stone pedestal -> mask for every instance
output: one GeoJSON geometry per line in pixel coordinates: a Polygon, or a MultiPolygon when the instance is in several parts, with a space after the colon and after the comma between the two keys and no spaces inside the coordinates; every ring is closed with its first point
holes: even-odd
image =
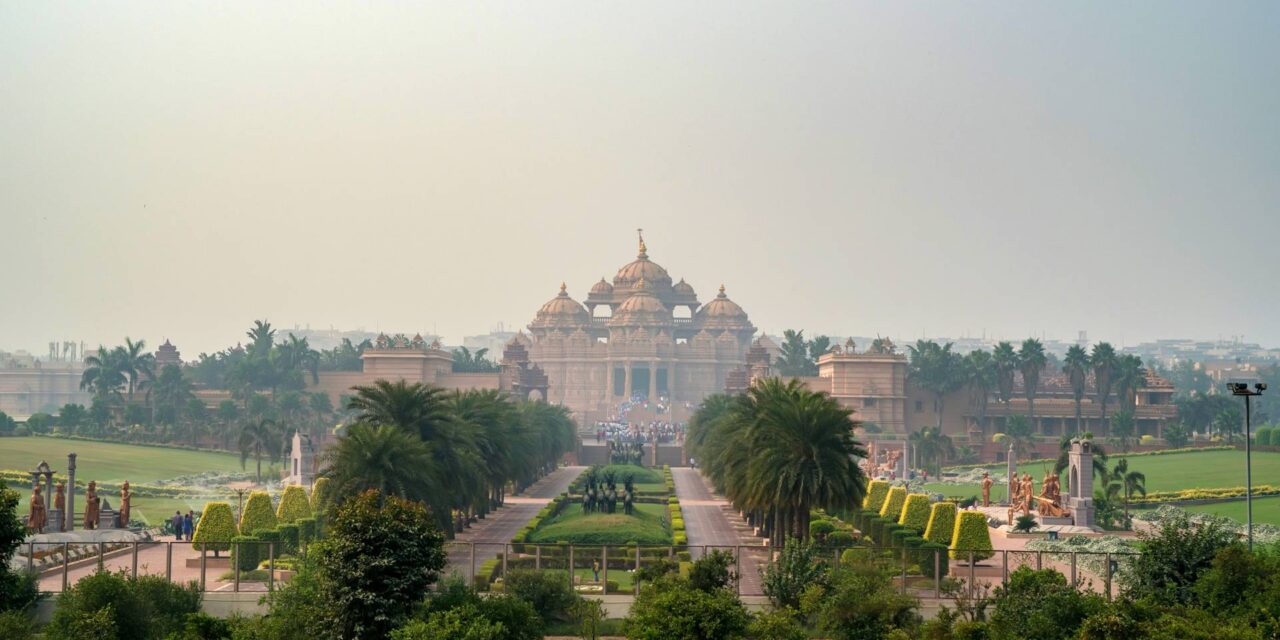
{"type": "Polygon", "coordinates": [[[1092,478],[1093,474],[1092,457],[1092,444],[1090,440],[1072,439],[1068,453],[1069,485],[1069,496],[1066,505],[1076,526],[1094,527],[1095,508],[1093,503],[1092,478]]]}

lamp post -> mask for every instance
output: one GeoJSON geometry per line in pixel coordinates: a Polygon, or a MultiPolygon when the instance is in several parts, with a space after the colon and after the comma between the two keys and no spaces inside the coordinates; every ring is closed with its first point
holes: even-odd
{"type": "Polygon", "coordinates": [[[1254,383],[1254,389],[1250,390],[1247,383],[1228,383],[1228,387],[1234,396],[1243,397],[1245,402],[1245,438],[1246,460],[1246,526],[1248,545],[1250,552],[1253,548],[1251,489],[1251,450],[1250,437],[1251,415],[1251,397],[1260,396],[1267,388],[1266,383],[1254,383]]]}

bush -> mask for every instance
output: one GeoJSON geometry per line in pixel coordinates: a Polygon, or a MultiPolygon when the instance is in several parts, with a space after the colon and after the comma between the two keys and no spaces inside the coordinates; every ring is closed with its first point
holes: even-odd
{"type": "Polygon", "coordinates": [[[841,567],[833,572],[828,585],[814,585],[804,593],[801,611],[817,621],[817,627],[824,637],[871,639],[885,638],[895,631],[913,629],[920,623],[916,610],[919,602],[913,597],[901,594],[894,586],[889,572],[871,563],[860,563],[845,567],[841,567]]]}
{"type": "Polygon", "coordinates": [[[890,487],[889,482],[880,480],[873,480],[867,484],[867,492],[862,507],[866,510],[879,513],[888,494],[890,487]]]}
{"type": "Polygon", "coordinates": [[[274,545],[274,557],[277,559],[286,554],[283,543],[283,538],[278,528],[258,530],[254,532],[253,537],[261,541],[265,544],[260,544],[260,554],[263,561],[270,559],[272,552],[272,545],[274,545]]]}
{"type": "Polygon", "coordinates": [[[231,539],[236,536],[237,530],[230,505],[224,502],[207,502],[195,529],[192,548],[198,551],[206,550],[213,551],[216,557],[220,551],[229,550],[231,539]]]}
{"type": "Polygon", "coordinates": [[[1223,519],[1209,518],[1192,523],[1185,512],[1177,512],[1161,522],[1158,531],[1139,533],[1141,553],[1131,559],[1128,571],[1121,574],[1120,580],[1126,594],[1135,599],[1147,599],[1160,604],[1186,604],[1193,601],[1195,583],[1204,572],[1211,568],[1214,559],[1221,550],[1235,543],[1236,535],[1223,519]]]}
{"type": "Polygon", "coordinates": [[[996,636],[1002,638],[1036,638],[1040,640],[1063,640],[1074,637],[1078,628],[1086,618],[1103,610],[1106,604],[1099,594],[1084,592],[1069,584],[1064,576],[1056,570],[1035,570],[1028,567],[1021,567],[1010,574],[1006,584],[995,589],[989,605],[992,611],[989,618],[990,625],[996,636]]]}
{"type": "Polygon", "coordinates": [[[20,611],[2,611],[0,615],[0,637],[9,640],[31,640],[34,636],[36,627],[34,621],[27,613],[20,611]]]}
{"type": "Polygon", "coordinates": [[[954,529],[950,549],[950,557],[954,559],[968,560],[971,550],[975,562],[992,557],[994,553],[985,514],[979,511],[965,511],[959,513],[954,529]]]}
{"type": "Polygon", "coordinates": [[[487,620],[475,605],[468,605],[461,608],[432,612],[426,620],[416,620],[391,633],[389,637],[393,640],[501,640],[503,625],[487,620]]]}
{"type": "Polygon", "coordinates": [[[809,529],[809,533],[810,537],[820,541],[824,539],[829,534],[835,531],[835,526],[830,520],[822,519],[816,519],[810,522],[809,529]]]}
{"type": "Polygon", "coordinates": [[[246,502],[240,517],[239,531],[245,534],[262,529],[274,528],[277,524],[277,520],[270,497],[266,492],[252,492],[246,502]]]}
{"type": "Polygon", "coordinates": [[[934,578],[934,556],[938,557],[938,576],[946,576],[949,570],[949,561],[948,546],[926,541],[919,546],[917,553],[923,575],[930,578],[934,578]]]}
{"type": "Polygon", "coordinates": [[[810,586],[826,584],[829,572],[824,563],[819,561],[817,549],[811,545],[792,540],[787,543],[779,554],[777,561],[762,571],[762,585],[764,593],[775,607],[799,608],[801,594],[810,586]]]}
{"type": "Polygon", "coordinates": [[[905,502],[906,496],[906,489],[902,487],[892,487],[889,491],[880,510],[880,516],[896,522],[901,515],[902,507],[905,502]]]}
{"type": "Polygon", "coordinates": [[[308,518],[302,518],[297,521],[297,525],[299,530],[299,538],[300,544],[305,545],[317,539],[318,535],[318,522],[316,518],[312,517],[308,518]]]}
{"type": "Polygon", "coordinates": [[[266,557],[266,546],[258,538],[251,536],[235,536],[231,541],[233,566],[243,572],[255,570],[259,567],[262,559],[266,557]]]}
{"type": "Polygon", "coordinates": [[[929,542],[949,546],[952,540],[957,512],[957,505],[952,502],[940,502],[932,504],[928,523],[923,536],[929,542]]]}
{"type": "Polygon", "coordinates": [[[917,535],[924,532],[928,524],[930,516],[930,505],[928,496],[924,494],[910,494],[906,498],[898,523],[913,530],[917,535]]]}
{"type": "Polygon", "coordinates": [[[1029,533],[1038,526],[1035,516],[1028,514],[1024,514],[1017,517],[1013,529],[1014,531],[1022,533],[1029,533]]]}
{"type": "Polygon", "coordinates": [[[704,591],[709,591],[728,587],[732,584],[733,576],[730,567],[734,561],[733,557],[729,552],[721,550],[713,550],[694,561],[689,571],[689,582],[692,587],[704,591]]]}
{"type": "Polygon", "coordinates": [[[281,546],[284,554],[291,555],[297,554],[299,550],[299,527],[295,524],[281,524],[277,529],[280,533],[281,546]]]}
{"type": "Polygon", "coordinates": [[[298,519],[312,517],[310,503],[304,488],[297,485],[285,486],[277,511],[277,520],[282,523],[295,523],[298,519]]]}
{"type": "Polygon", "coordinates": [[[313,484],[310,501],[311,510],[314,516],[319,516],[327,510],[331,499],[330,492],[330,480],[326,477],[321,477],[316,479],[313,484]]]}
{"type": "Polygon", "coordinates": [[[535,611],[545,620],[569,621],[572,608],[579,597],[570,585],[567,573],[560,571],[513,570],[504,578],[505,592],[532,605],[535,611]]]}
{"type": "Polygon", "coordinates": [[[87,637],[158,639],[181,630],[188,615],[199,611],[200,595],[195,584],[185,587],[171,583],[162,577],[147,576],[131,579],[123,573],[98,572],[81,579],[59,597],[52,621],[45,631],[48,640],[82,640],[87,637]]]}
{"type": "Polygon", "coordinates": [[[694,588],[686,581],[670,576],[643,588],[633,604],[624,626],[627,638],[634,640],[739,640],[745,637],[750,617],[742,604],[731,590],[723,589],[704,591],[694,588]]]}
{"type": "Polygon", "coordinates": [[[853,535],[847,531],[840,530],[828,534],[825,541],[826,546],[839,549],[853,546],[855,542],[853,535]]]}
{"type": "Polygon", "coordinates": [[[749,626],[747,636],[756,640],[807,640],[808,635],[804,628],[797,620],[797,612],[784,609],[763,612],[754,617],[749,626]]]}

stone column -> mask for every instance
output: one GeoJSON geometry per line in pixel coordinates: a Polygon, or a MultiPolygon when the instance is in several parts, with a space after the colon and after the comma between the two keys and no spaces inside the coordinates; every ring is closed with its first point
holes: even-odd
{"type": "Polygon", "coordinates": [[[66,514],[64,514],[65,526],[65,531],[73,531],[75,527],[75,499],[76,491],[75,484],[76,458],[77,454],[73,453],[68,453],[68,474],[69,478],[68,483],[66,499],[66,514]]]}
{"type": "Polygon", "coordinates": [[[650,361],[649,366],[647,392],[646,396],[648,401],[652,404],[655,400],[657,363],[656,361],[650,361]]]}
{"type": "Polygon", "coordinates": [[[1014,447],[1011,443],[1007,452],[1007,484],[1006,488],[1008,493],[1006,502],[1012,506],[1013,489],[1017,481],[1017,468],[1016,455],[1014,447]]]}
{"type": "Polygon", "coordinates": [[[45,473],[45,492],[44,496],[46,505],[46,514],[50,513],[53,508],[53,497],[54,491],[53,472],[45,473]]]}
{"type": "Polygon", "coordinates": [[[631,396],[633,381],[633,376],[632,363],[629,361],[625,363],[624,390],[624,398],[628,400],[631,396]]]}
{"type": "Polygon", "coordinates": [[[605,398],[611,402],[615,395],[614,374],[614,367],[612,361],[606,361],[606,389],[605,398]]]}

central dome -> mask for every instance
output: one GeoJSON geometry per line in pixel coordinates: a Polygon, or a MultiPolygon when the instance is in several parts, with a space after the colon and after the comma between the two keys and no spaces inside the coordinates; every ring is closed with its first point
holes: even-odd
{"type": "Polygon", "coordinates": [[[642,277],[637,282],[636,291],[619,306],[609,323],[612,326],[645,326],[666,325],[671,323],[672,316],[670,311],[657,297],[652,294],[647,278],[642,277]]]}
{"type": "Polygon", "coordinates": [[[642,239],[637,259],[619,269],[613,280],[614,287],[632,288],[642,280],[659,290],[665,290],[671,288],[672,280],[666,269],[656,263],[649,260],[644,243],[642,239]]]}

